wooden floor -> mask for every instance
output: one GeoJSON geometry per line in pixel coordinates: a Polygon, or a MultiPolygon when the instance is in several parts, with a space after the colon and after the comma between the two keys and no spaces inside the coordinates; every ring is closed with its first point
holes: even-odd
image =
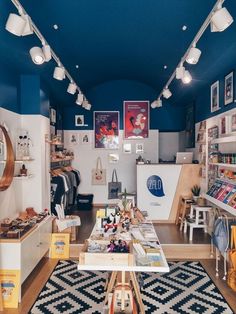
{"type": "MultiPolygon", "coordinates": [[[[22,289],[23,296],[22,301],[18,308],[19,309],[6,309],[1,313],[8,314],[19,314],[17,313],[28,314],[37,297],[55,267],[58,261],[46,258],[43,258],[39,264],[23,284],[22,289]]],[[[222,268],[223,268],[222,262],[220,262],[220,274],[219,279],[215,277],[215,259],[205,259],[200,261],[209,275],[215,283],[235,313],[236,313],[236,293],[227,286],[226,282],[222,280],[223,274],[222,268]]],[[[172,243],[175,244],[189,244],[188,237],[180,232],[175,225],[160,224],[155,226],[160,242],[168,244],[172,243]]],[[[78,229],[79,242],[83,243],[85,239],[89,237],[90,234],[95,221],[95,211],[88,212],[84,211],[75,212],[80,216],[83,225],[78,229]]],[[[196,233],[193,239],[193,244],[205,243],[209,243],[210,239],[204,232],[196,233]]],[[[196,259],[199,260],[197,257],[196,255],[196,259]]]]}

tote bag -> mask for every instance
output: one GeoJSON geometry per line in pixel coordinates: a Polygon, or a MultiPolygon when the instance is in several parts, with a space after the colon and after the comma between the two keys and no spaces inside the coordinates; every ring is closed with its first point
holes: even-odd
{"type": "Polygon", "coordinates": [[[232,226],[231,233],[231,248],[229,251],[229,261],[231,266],[228,272],[227,281],[228,284],[232,290],[236,292],[236,226],[232,226]]]}
{"type": "Polygon", "coordinates": [[[106,185],[106,169],[103,169],[102,166],[101,158],[99,157],[98,156],[96,163],[96,168],[94,169],[92,169],[92,185],[106,185]]]}
{"type": "Polygon", "coordinates": [[[116,170],[114,169],[112,173],[112,181],[108,183],[108,199],[118,199],[118,193],[121,193],[121,182],[118,182],[118,179],[116,170]]]}

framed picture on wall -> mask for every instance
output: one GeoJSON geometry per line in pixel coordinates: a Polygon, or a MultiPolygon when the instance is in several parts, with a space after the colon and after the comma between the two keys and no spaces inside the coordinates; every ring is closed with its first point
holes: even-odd
{"type": "Polygon", "coordinates": [[[137,143],[136,146],[136,154],[143,154],[144,152],[144,144],[142,143],[137,143]]]}
{"type": "Polygon", "coordinates": [[[232,133],[236,132],[236,113],[235,113],[231,115],[230,118],[230,132],[234,132],[232,133]]]}
{"type": "Polygon", "coordinates": [[[228,116],[224,116],[220,118],[220,128],[219,126],[220,135],[223,136],[229,133],[230,131],[230,127],[229,123],[230,121],[230,117],[228,116]]]}
{"type": "Polygon", "coordinates": [[[148,138],[149,134],[149,101],[124,101],[124,138],[127,139],[139,139],[148,138]]]}
{"type": "Polygon", "coordinates": [[[56,110],[52,108],[50,108],[50,122],[53,124],[57,123],[56,122],[56,110]]]}
{"type": "Polygon", "coordinates": [[[214,112],[220,109],[219,102],[219,81],[214,82],[211,86],[211,112],[214,112]]]}
{"type": "Polygon", "coordinates": [[[79,142],[83,145],[89,145],[91,141],[90,136],[91,135],[87,132],[84,132],[80,134],[80,140],[79,142]]]}
{"type": "Polygon", "coordinates": [[[232,103],[234,99],[234,72],[232,71],[227,75],[225,76],[224,87],[224,104],[226,105],[232,103]]]}
{"type": "Polygon", "coordinates": [[[127,154],[131,154],[132,152],[132,148],[131,143],[124,143],[123,146],[123,153],[127,154]]]}
{"type": "Polygon", "coordinates": [[[94,148],[114,149],[118,149],[119,147],[119,112],[117,111],[95,111],[94,114],[94,148]]]}
{"type": "Polygon", "coordinates": [[[84,126],[84,115],[75,115],[75,126],[84,126]]]}

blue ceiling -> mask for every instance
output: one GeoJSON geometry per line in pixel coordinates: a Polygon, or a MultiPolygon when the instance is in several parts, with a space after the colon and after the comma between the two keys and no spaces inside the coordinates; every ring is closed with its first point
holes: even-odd
{"type": "MultiPolygon", "coordinates": [[[[158,95],[183,55],[216,1],[211,0],[80,0],[21,0],[22,4],[43,35],[59,57],[76,82],[86,94],[91,90],[102,84],[112,81],[125,80],[137,81],[154,89],[158,95]],[[182,25],[187,25],[187,31],[182,31],[182,25]],[[58,31],[53,28],[54,24],[59,26],[58,31]],[[80,69],[74,68],[77,63],[80,69]],[[165,71],[164,65],[169,66],[165,71]]],[[[39,40],[33,35],[19,38],[5,31],[5,23],[10,12],[16,12],[14,5],[8,0],[0,0],[0,48],[1,66],[15,77],[21,74],[39,74],[50,93],[51,97],[62,105],[69,105],[74,102],[74,98],[66,92],[68,81],[60,82],[53,79],[52,75],[55,64],[54,60],[41,66],[37,66],[32,63],[28,51],[33,45],[40,45],[39,40]]],[[[200,40],[198,46],[202,51],[202,55],[198,64],[194,66],[187,66],[191,72],[194,79],[190,86],[184,86],[178,81],[174,81],[169,88],[175,92],[169,102],[175,104],[184,104],[194,98],[203,85],[210,85],[222,68],[235,64],[236,54],[236,23],[234,22],[227,30],[221,33],[210,33],[209,27],[200,40]]],[[[224,4],[236,20],[236,0],[226,0],[224,4]]]]}

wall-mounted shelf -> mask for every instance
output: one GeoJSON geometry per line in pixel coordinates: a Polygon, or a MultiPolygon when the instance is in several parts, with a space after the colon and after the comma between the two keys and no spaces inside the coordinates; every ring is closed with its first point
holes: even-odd
{"type": "MultiPolygon", "coordinates": [[[[34,161],[34,159],[24,159],[20,160],[16,160],[13,162],[18,163],[22,163],[27,162],[34,161]]],[[[6,160],[0,160],[0,163],[6,163],[6,160]]]]}
{"type": "Polygon", "coordinates": [[[231,164],[221,163],[217,163],[209,162],[210,166],[211,165],[219,166],[225,168],[236,169],[236,164],[231,164]]]}
{"type": "Polygon", "coordinates": [[[58,162],[69,161],[75,159],[72,157],[67,157],[63,158],[51,159],[51,163],[58,162]]]}
{"type": "Polygon", "coordinates": [[[227,136],[219,138],[213,139],[211,142],[211,144],[215,144],[228,143],[236,142],[236,135],[230,135],[232,136],[227,136]]]}
{"type": "Polygon", "coordinates": [[[206,194],[204,194],[204,198],[215,205],[227,211],[233,215],[235,215],[236,217],[236,209],[216,199],[206,194]]]}
{"type": "Polygon", "coordinates": [[[27,180],[32,178],[35,176],[32,174],[25,176],[14,176],[13,178],[17,180],[27,180]]]}

